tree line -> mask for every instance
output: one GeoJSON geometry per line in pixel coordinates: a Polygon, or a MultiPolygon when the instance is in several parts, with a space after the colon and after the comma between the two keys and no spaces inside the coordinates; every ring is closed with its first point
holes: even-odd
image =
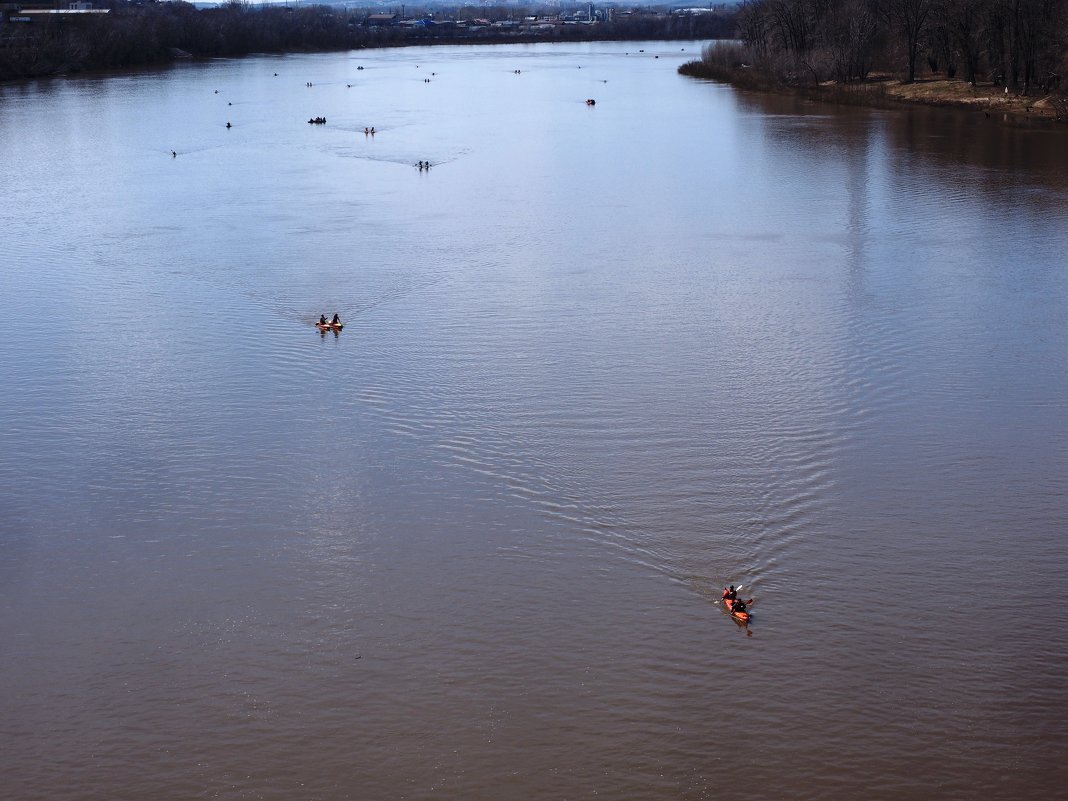
{"type": "MultiPolygon", "coordinates": [[[[110,9],[110,14],[81,17],[48,16],[29,23],[8,22],[0,26],[0,81],[72,72],[160,64],[179,56],[214,57],[262,53],[338,50],[416,44],[469,42],[718,38],[733,35],[734,21],[730,14],[670,15],[641,14],[591,25],[562,25],[536,35],[500,29],[471,30],[453,25],[402,27],[379,27],[366,24],[368,12],[351,12],[327,6],[253,7],[236,1],[221,7],[199,9],[187,2],[141,3],[112,0],[94,5],[110,9]]],[[[502,12],[520,18],[527,11],[513,7],[502,12]]]]}
{"type": "Polygon", "coordinates": [[[755,70],[782,83],[797,84],[835,80],[844,83],[864,81],[877,72],[900,76],[905,82],[914,82],[924,67],[952,78],[958,77],[970,83],[990,82],[1021,94],[1057,91],[1068,60],[1068,0],[746,0],[736,16],[743,49],[706,50],[707,69],[755,70]]]}

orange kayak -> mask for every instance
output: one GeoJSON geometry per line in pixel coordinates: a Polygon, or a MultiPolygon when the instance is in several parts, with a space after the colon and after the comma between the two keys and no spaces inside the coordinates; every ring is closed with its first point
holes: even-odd
{"type": "Polygon", "coordinates": [[[724,604],[729,612],[735,619],[747,623],[750,618],[750,613],[742,611],[735,612],[734,609],[735,601],[724,598],[724,604]]]}
{"type": "Polygon", "coordinates": [[[334,324],[328,323],[327,324],[315,323],[316,327],[320,330],[325,331],[331,330],[340,331],[344,327],[343,323],[334,324]]]}

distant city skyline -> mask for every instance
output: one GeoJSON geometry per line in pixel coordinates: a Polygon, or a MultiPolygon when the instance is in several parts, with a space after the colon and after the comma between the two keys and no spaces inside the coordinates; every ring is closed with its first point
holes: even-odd
{"type": "MultiPolygon", "coordinates": [[[[393,8],[400,13],[400,9],[454,10],[468,8],[514,7],[535,10],[542,8],[563,9],[586,9],[591,3],[573,0],[537,0],[531,3],[520,0],[481,0],[461,3],[432,0],[428,2],[394,2],[390,0],[369,0],[365,2],[352,2],[348,0],[247,0],[246,4],[252,6],[337,6],[349,10],[393,8]]],[[[740,0],[702,4],[689,2],[665,3],[637,1],[633,2],[602,2],[592,3],[594,8],[604,8],[625,9],[638,7],[671,10],[708,10],[737,6],[740,0]]],[[[206,2],[195,0],[192,4],[198,7],[210,7],[228,5],[228,1],[206,2]]]]}

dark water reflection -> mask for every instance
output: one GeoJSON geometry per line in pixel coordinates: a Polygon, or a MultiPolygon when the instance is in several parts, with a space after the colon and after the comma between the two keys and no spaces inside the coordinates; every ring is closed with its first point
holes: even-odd
{"type": "Polygon", "coordinates": [[[403,50],[221,61],[162,72],[4,87],[0,94],[0,142],[19,142],[19,169],[0,172],[4,242],[0,301],[0,774],[11,798],[721,798],[869,799],[1056,797],[1066,781],[1065,582],[1068,172],[1062,133],[988,125],[937,110],[901,113],[817,106],[681,79],[673,70],[698,42],[403,50]],[[739,628],[715,601],[727,581],[756,599],[752,626],[739,628]],[[338,310],[348,325],[339,334],[317,332],[312,321],[338,310]]]}
{"type": "MultiPolygon", "coordinates": [[[[805,120],[834,118],[834,125],[822,127],[814,136],[866,148],[875,140],[900,152],[903,157],[924,163],[935,163],[955,169],[964,166],[980,168],[982,176],[993,179],[1034,182],[1039,185],[1063,189],[1068,171],[1068,154],[1063,146],[1063,131],[1058,126],[1035,122],[1013,125],[985,117],[982,111],[972,113],[936,108],[909,108],[887,111],[822,104],[798,98],[742,92],[739,96],[740,107],[749,113],[805,120]]],[[[1002,186],[995,182],[992,188],[996,191],[1002,186]]]]}

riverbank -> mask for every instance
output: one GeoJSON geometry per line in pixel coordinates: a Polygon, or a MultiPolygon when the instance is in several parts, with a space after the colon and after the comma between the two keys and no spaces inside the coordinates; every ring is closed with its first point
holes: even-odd
{"type": "Polygon", "coordinates": [[[343,52],[414,47],[469,45],[474,46],[590,42],[689,41],[708,38],[669,33],[649,34],[617,34],[603,37],[580,32],[576,35],[552,35],[515,33],[503,34],[488,33],[378,38],[369,38],[352,44],[328,45],[303,45],[278,49],[255,47],[231,52],[189,51],[173,47],[135,59],[116,61],[71,58],[65,51],[59,55],[33,53],[28,65],[13,66],[19,55],[6,53],[0,39],[0,86],[31,80],[91,75],[113,75],[136,70],[161,68],[182,62],[206,62],[220,58],[241,58],[260,55],[283,55],[343,52]]]}
{"type": "Polygon", "coordinates": [[[326,6],[294,8],[272,7],[250,8],[237,4],[201,9],[185,4],[159,4],[144,6],[123,3],[100,17],[43,19],[19,18],[30,21],[0,24],[0,83],[66,74],[154,66],[188,58],[240,57],[262,53],[334,52],[383,47],[471,44],[505,44],[588,41],[709,40],[731,37],[735,26],[731,13],[687,13],[650,9],[642,13],[589,21],[582,24],[559,14],[516,22],[509,13],[487,11],[488,18],[470,19],[455,17],[404,19],[395,14],[373,14],[357,10],[341,14],[326,6]]]}
{"type": "Polygon", "coordinates": [[[804,85],[787,84],[748,66],[734,67],[698,60],[685,63],[678,69],[681,75],[729,83],[737,88],[797,95],[824,102],[885,108],[921,105],[955,108],[990,119],[1013,124],[1068,122],[1068,95],[1021,96],[1007,91],[1005,87],[991,83],[977,82],[974,86],[963,80],[935,75],[908,83],[889,75],[877,74],[864,81],[845,84],[833,81],[804,85]]]}

